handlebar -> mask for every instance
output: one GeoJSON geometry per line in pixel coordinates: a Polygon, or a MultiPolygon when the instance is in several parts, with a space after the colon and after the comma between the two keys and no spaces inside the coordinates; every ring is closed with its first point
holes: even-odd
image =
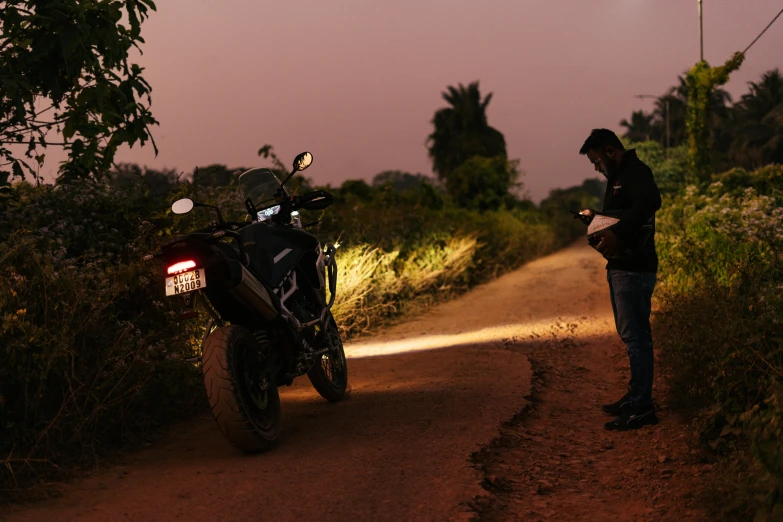
{"type": "MultiPolygon", "coordinates": [[[[146,262],[162,255],[162,250],[193,238],[204,238],[219,239],[223,237],[228,237],[236,241],[240,252],[241,262],[245,264],[246,255],[243,242],[239,233],[231,229],[239,229],[252,223],[246,222],[221,222],[213,223],[210,227],[175,238],[167,242],[157,252],[142,257],[146,262]]],[[[332,195],[323,190],[317,190],[306,194],[297,196],[289,196],[278,199],[282,211],[271,219],[278,221],[285,215],[300,209],[311,210],[322,210],[331,205],[334,199],[332,195]]],[[[306,225],[306,227],[317,225],[318,219],[306,225]]]]}
{"type": "Polygon", "coordinates": [[[280,211],[272,217],[273,221],[280,224],[285,224],[291,212],[302,209],[307,210],[323,210],[333,203],[333,196],[329,193],[323,190],[317,190],[306,194],[281,198],[277,200],[277,204],[281,207],[280,211]]]}
{"type": "Polygon", "coordinates": [[[319,190],[297,197],[298,201],[299,207],[308,210],[321,210],[326,208],[332,204],[334,198],[331,194],[323,190],[319,190]]]}

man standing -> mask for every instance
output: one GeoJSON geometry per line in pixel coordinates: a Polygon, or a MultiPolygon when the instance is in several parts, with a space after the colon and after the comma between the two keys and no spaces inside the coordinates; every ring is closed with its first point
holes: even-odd
{"type": "MultiPolygon", "coordinates": [[[[617,402],[602,406],[603,412],[617,416],[605,424],[607,430],[628,430],[658,423],[652,400],[654,356],[650,321],[651,299],[656,282],[658,261],[654,241],[654,214],[661,206],[661,198],[650,168],[637,157],[635,150],[626,150],[614,132],[606,129],[594,129],[580,150],[580,155],[586,155],[597,171],[608,179],[602,212],[618,217],[620,221],[613,227],[596,234],[596,239],[600,240],[596,247],[607,260],[607,276],[617,332],[626,347],[630,362],[631,376],[627,393],[617,402]]],[[[591,209],[583,209],[584,221],[589,221],[595,215],[591,209]]]]}

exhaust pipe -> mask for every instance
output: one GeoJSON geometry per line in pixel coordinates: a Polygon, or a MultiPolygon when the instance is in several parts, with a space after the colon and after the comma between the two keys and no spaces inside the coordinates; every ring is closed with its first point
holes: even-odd
{"type": "Polygon", "coordinates": [[[239,282],[230,292],[232,296],[268,320],[274,320],[279,314],[273,303],[268,291],[244,266],[240,264],[241,273],[239,282]]]}

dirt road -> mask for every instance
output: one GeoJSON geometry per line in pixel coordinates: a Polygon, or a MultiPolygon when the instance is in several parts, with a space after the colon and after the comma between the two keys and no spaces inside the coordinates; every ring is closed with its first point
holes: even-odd
{"type": "MultiPolygon", "coordinates": [[[[613,325],[601,258],[587,246],[576,246],[537,261],[371,339],[347,346],[352,391],[348,400],[334,405],[323,402],[304,378],[282,392],[284,426],[280,446],[266,454],[249,456],[238,453],[222,439],[209,415],[185,424],[156,447],[130,456],[126,465],[71,484],[60,499],[12,509],[4,520],[328,520],[454,520],[476,518],[506,520],[547,518],[558,512],[558,504],[569,509],[589,496],[581,490],[543,499],[544,489],[557,490],[559,482],[548,475],[530,475],[541,459],[557,460],[567,453],[558,446],[565,439],[549,429],[562,430],[578,454],[593,452],[591,444],[606,445],[601,428],[604,419],[594,406],[620,393],[619,342],[612,334],[613,325]],[[547,368],[577,369],[565,382],[574,389],[557,400],[581,407],[581,428],[590,443],[578,439],[558,405],[537,401],[528,420],[518,414],[530,405],[531,376],[530,353],[547,368]],[[532,428],[539,451],[528,450],[523,438],[512,431],[532,428]],[[559,421],[534,413],[548,407],[559,421]]],[[[642,507],[631,512],[648,516],[655,511],[640,498],[642,507]]],[[[607,457],[626,467],[623,455],[616,452],[607,457]]],[[[595,482],[596,492],[607,484],[595,482]]],[[[580,467],[590,466],[576,457],[580,467]]]]}

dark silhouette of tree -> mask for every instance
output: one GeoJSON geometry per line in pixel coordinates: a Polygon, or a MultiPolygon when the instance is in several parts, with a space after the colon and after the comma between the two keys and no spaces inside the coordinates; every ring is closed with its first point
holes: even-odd
{"type": "Polygon", "coordinates": [[[200,167],[193,172],[193,184],[199,187],[224,187],[229,186],[236,182],[239,175],[244,169],[235,168],[231,169],[225,165],[219,164],[214,164],[203,167],[200,167]]]}
{"type": "MultiPolygon", "coordinates": [[[[669,115],[669,146],[676,147],[687,144],[686,115],[688,96],[687,87],[684,76],[679,76],[677,85],[672,87],[663,95],[654,100],[654,108],[651,114],[640,111],[633,111],[630,121],[623,119],[619,124],[627,130],[623,136],[633,141],[644,141],[648,139],[659,142],[663,147],[667,146],[666,137],[667,100],[669,115]],[[645,118],[652,116],[650,121],[639,119],[643,113],[645,118]],[[645,134],[649,134],[649,138],[645,138],[645,134]]],[[[731,118],[730,111],[731,98],[728,92],[718,87],[711,92],[708,113],[708,128],[716,149],[728,147],[724,138],[721,142],[721,136],[725,131],[727,119],[731,118]]]]}
{"type": "Polygon", "coordinates": [[[347,180],[342,183],[339,189],[339,196],[345,196],[352,195],[366,202],[372,201],[376,190],[368,184],[364,179],[356,179],[354,180],[347,180]]]}
{"type": "Polygon", "coordinates": [[[372,178],[372,187],[380,187],[391,184],[397,192],[402,192],[411,189],[417,189],[424,183],[431,183],[433,180],[419,173],[415,174],[398,170],[389,170],[378,173],[372,178]]]}
{"type": "Polygon", "coordinates": [[[731,146],[731,158],[742,165],[751,168],[755,168],[771,163],[783,163],[783,77],[777,68],[765,73],[759,82],[749,82],[749,92],[741,97],[735,108],[735,138],[731,146]]]}
{"type": "Polygon", "coordinates": [[[506,157],[506,144],[502,133],[489,126],[487,120],[486,109],[492,98],[492,92],[482,100],[479,90],[479,82],[473,82],[466,87],[461,84],[457,87],[449,86],[442,96],[451,106],[436,111],[432,123],[435,129],[428,137],[428,151],[433,163],[433,169],[440,180],[446,180],[455,169],[474,156],[481,156],[489,158],[500,156],[506,157]]]}
{"type": "Polygon", "coordinates": [[[633,141],[645,141],[653,139],[656,130],[653,125],[655,114],[649,114],[642,111],[633,111],[630,121],[623,119],[619,124],[626,129],[624,136],[633,141]]]}
{"type": "Polygon", "coordinates": [[[486,210],[514,203],[514,197],[509,192],[512,188],[521,186],[519,179],[518,161],[508,162],[504,135],[488,124],[486,109],[492,98],[492,92],[482,99],[477,81],[467,85],[449,86],[443,96],[450,106],[437,111],[432,120],[434,129],[427,142],[429,155],[433,163],[433,169],[455,203],[462,207],[486,210]]]}
{"type": "Polygon", "coordinates": [[[117,165],[109,174],[112,185],[116,190],[131,197],[139,197],[141,193],[150,198],[159,198],[168,196],[176,185],[182,178],[182,174],[173,169],[161,170],[143,168],[136,164],[122,163],[117,165]]]}
{"type": "MultiPolygon", "coordinates": [[[[728,92],[716,85],[709,94],[705,115],[705,137],[709,152],[706,171],[719,172],[736,166],[748,169],[753,169],[772,163],[783,163],[783,75],[778,68],[765,72],[758,81],[748,83],[748,92],[734,102],[728,92]]],[[[666,101],[669,105],[670,145],[676,147],[687,144],[686,121],[686,110],[688,102],[688,91],[684,76],[680,76],[678,84],[656,100],[651,121],[647,121],[650,115],[639,111],[633,113],[630,121],[623,119],[620,123],[626,130],[625,137],[636,142],[644,141],[647,132],[651,140],[666,146],[666,101]]]]}

